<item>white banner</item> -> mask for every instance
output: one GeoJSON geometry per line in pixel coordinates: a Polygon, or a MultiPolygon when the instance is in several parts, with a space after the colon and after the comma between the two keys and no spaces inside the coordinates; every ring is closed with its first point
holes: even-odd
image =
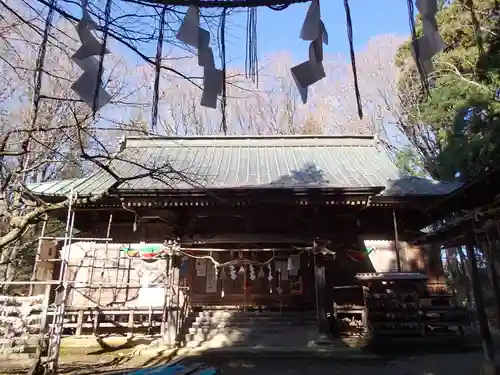
{"type": "Polygon", "coordinates": [[[208,263],[205,269],[206,269],[206,293],[217,293],[217,279],[216,272],[214,264],[211,262],[209,263],[208,263]]]}
{"type": "Polygon", "coordinates": [[[195,264],[196,270],[196,275],[202,277],[206,276],[206,274],[207,264],[206,259],[196,259],[196,266],[195,264]]]}

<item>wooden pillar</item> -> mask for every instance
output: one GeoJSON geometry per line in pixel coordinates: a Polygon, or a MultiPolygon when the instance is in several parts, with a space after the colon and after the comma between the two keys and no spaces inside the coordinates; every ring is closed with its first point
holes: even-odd
{"type": "Polygon", "coordinates": [[[127,338],[129,338],[133,337],[134,333],[134,311],[133,309],[129,311],[128,322],[128,327],[127,338]]]}
{"type": "Polygon", "coordinates": [[[392,212],[393,218],[394,239],[394,241],[396,256],[397,272],[402,272],[401,258],[400,249],[399,238],[399,234],[397,222],[397,217],[393,206],[392,212]]]}
{"type": "Polygon", "coordinates": [[[317,344],[331,344],[331,341],[328,337],[329,328],[328,326],[328,322],[326,318],[326,312],[325,308],[326,304],[325,297],[325,291],[326,285],[325,274],[324,261],[322,255],[312,255],[313,257],[315,276],[316,305],[317,313],[317,320],[319,337],[316,341],[317,344]]]}
{"type": "MultiPolygon", "coordinates": [[[[468,270],[465,264],[466,260],[461,247],[457,247],[457,253],[459,260],[462,275],[466,280],[467,278],[471,279],[470,274],[470,270],[468,270]]],[[[465,284],[466,289],[467,301],[467,308],[471,310],[472,304],[472,295],[469,283],[467,281],[465,284]]]]}
{"type": "Polygon", "coordinates": [[[470,267],[470,275],[474,297],[477,316],[480,328],[481,338],[482,338],[485,357],[488,362],[493,363],[494,359],[494,351],[493,342],[489,326],[485,309],[481,283],[477,266],[474,248],[475,244],[475,238],[472,225],[466,236],[466,249],[470,267]]]}
{"type": "Polygon", "coordinates": [[[79,312],[78,310],[77,321],[77,326],[75,334],[75,336],[81,336],[82,334],[82,328],[84,321],[84,310],[80,310],[79,312]]]}

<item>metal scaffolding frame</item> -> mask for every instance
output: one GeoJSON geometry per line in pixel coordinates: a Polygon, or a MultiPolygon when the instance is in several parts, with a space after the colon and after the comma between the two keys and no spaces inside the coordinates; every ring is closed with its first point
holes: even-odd
{"type": "Polygon", "coordinates": [[[73,229],[75,217],[75,213],[73,209],[73,201],[75,197],[75,192],[71,190],[69,197],[66,225],[64,238],[62,260],[60,267],[58,284],[57,289],[59,288],[52,322],[49,333],[49,341],[47,351],[47,359],[46,363],[47,373],[57,374],[61,341],[64,322],[64,318],[68,291],[67,278],[68,263],[71,243],[73,236],[73,229]]]}
{"type": "MultiPolygon", "coordinates": [[[[114,240],[110,237],[113,217],[111,213],[105,238],[86,238],[74,236],[75,210],[76,193],[72,190],[68,196],[67,215],[64,236],[60,237],[54,237],[44,236],[49,217],[45,217],[39,238],[33,271],[30,281],[0,281],[0,285],[25,286],[29,285],[29,295],[33,295],[35,286],[45,286],[50,291],[46,293],[48,302],[51,287],[55,287],[55,301],[51,305],[51,314],[47,310],[45,315],[52,315],[52,322],[47,325],[47,316],[44,317],[41,327],[43,340],[39,348],[40,362],[45,368],[45,374],[58,374],[60,350],[67,309],[67,301],[70,290],[89,289],[97,289],[98,298],[95,302],[96,305],[87,307],[97,321],[99,313],[106,310],[101,304],[102,289],[125,288],[140,288],[145,285],[135,282],[119,282],[117,277],[115,282],[104,282],[104,274],[106,267],[106,261],[118,259],[119,263],[122,257],[108,257],[109,242],[114,240]],[[68,279],[70,264],[74,259],[70,258],[71,246],[75,241],[98,242],[106,244],[104,257],[96,257],[96,249],[94,249],[94,257],[87,257],[79,260],[92,260],[92,276],[95,266],[95,260],[102,260],[99,280],[90,280],[83,282],[68,279]],[[60,268],[56,279],[37,280],[37,272],[39,268],[39,264],[44,262],[60,262],[60,268]],[[57,258],[47,259],[41,259],[41,254],[43,247],[43,242],[49,240],[62,241],[62,250],[57,258]],[[46,354],[41,358],[45,348],[46,354]]],[[[169,285],[173,285],[172,274],[169,269],[173,263],[167,259],[164,280],[160,283],[152,283],[147,285],[151,287],[162,287],[165,291],[165,301],[163,309],[172,308],[174,301],[169,295],[169,285]]],[[[163,311],[161,319],[166,319],[170,315],[163,311]]],[[[162,333],[164,333],[166,321],[162,321],[162,333]]],[[[129,310],[137,310],[140,314],[143,309],[130,308],[129,310]]],[[[173,292],[179,296],[180,285],[177,290],[173,292]]],[[[153,307],[149,306],[150,320],[153,307]]],[[[118,310],[114,306],[112,310],[118,310]]],[[[180,323],[176,321],[176,326],[180,323]]]]}

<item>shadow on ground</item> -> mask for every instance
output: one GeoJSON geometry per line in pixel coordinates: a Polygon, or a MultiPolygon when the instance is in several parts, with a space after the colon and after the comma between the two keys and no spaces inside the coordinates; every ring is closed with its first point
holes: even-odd
{"type": "Polygon", "coordinates": [[[321,357],[311,358],[291,354],[272,357],[256,356],[252,354],[222,355],[209,351],[193,356],[176,358],[176,353],[171,351],[158,352],[154,355],[132,358],[115,359],[111,361],[85,365],[81,364],[63,365],[60,373],[79,375],[95,374],[100,375],[113,375],[124,374],[147,367],[153,367],[168,363],[176,362],[188,366],[194,363],[202,363],[206,366],[218,369],[218,373],[226,375],[314,375],[324,373],[332,375],[349,373],[349,375],[366,375],[375,373],[385,375],[447,375],[451,373],[455,375],[466,375],[478,373],[483,357],[481,348],[477,346],[430,344],[424,346],[420,343],[400,345],[396,344],[390,345],[381,345],[363,350],[372,354],[376,353],[379,356],[362,359],[350,359],[321,357]]]}
{"type": "Polygon", "coordinates": [[[95,338],[97,343],[101,349],[99,350],[88,353],[88,355],[98,355],[116,352],[125,350],[129,349],[133,349],[141,345],[147,345],[151,343],[151,339],[131,338],[127,339],[125,343],[117,345],[111,345],[106,342],[104,337],[96,336],[95,338]]]}
{"type": "MultiPolygon", "coordinates": [[[[115,346],[105,343],[100,351],[96,350],[78,353],[65,353],[61,358],[60,374],[78,375],[110,375],[127,374],[135,370],[154,367],[160,365],[179,361],[183,365],[202,362],[207,366],[217,368],[221,374],[228,375],[285,375],[302,375],[326,373],[333,374],[366,375],[374,373],[392,375],[446,375],[450,373],[457,375],[476,374],[483,356],[479,341],[470,336],[464,340],[440,340],[423,344],[421,340],[398,342],[393,337],[390,343],[380,341],[371,343],[359,352],[371,355],[356,358],[347,354],[338,353],[333,357],[327,353],[323,357],[303,352],[264,353],[258,353],[241,351],[225,353],[210,349],[190,356],[178,358],[179,350],[158,349],[142,351],[130,345],[138,344],[138,340],[129,340],[115,346]]],[[[26,374],[26,366],[21,369],[10,368],[4,372],[0,368],[0,374],[26,374]]],[[[17,362],[18,367],[23,365],[17,362]]]]}
{"type": "MultiPolygon", "coordinates": [[[[451,373],[455,375],[467,375],[477,373],[482,359],[481,353],[471,353],[428,355],[405,357],[390,360],[384,359],[365,361],[350,361],[319,359],[311,360],[295,358],[236,358],[230,359],[204,356],[184,359],[181,363],[187,366],[196,362],[201,362],[208,366],[216,368],[220,374],[229,375],[314,375],[325,373],[332,375],[337,375],[349,373],[349,375],[372,375],[373,373],[385,375],[447,375],[451,373]]],[[[133,369],[107,370],[97,366],[90,366],[84,370],[74,371],[65,368],[61,373],[111,375],[126,374],[143,366],[133,369]]],[[[159,359],[160,364],[164,361],[159,359]]]]}

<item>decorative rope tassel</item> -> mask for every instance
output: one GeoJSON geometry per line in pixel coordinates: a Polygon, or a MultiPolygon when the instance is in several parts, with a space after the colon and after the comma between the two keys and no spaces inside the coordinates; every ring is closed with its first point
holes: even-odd
{"type": "Polygon", "coordinates": [[[344,0],[344,6],[346,14],[347,31],[349,44],[351,63],[353,75],[355,95],[357,104],[358,114],[360,119],[363,119],[363,114],[362,107],[361,96],[359,88],[359,83],[358,79],[353,40],[353,35],[352,20],[350,11],[349,0],[344,0]]]}
{"type": "Polygon", "coordinates": [[[257,43],[257,8],[249,8],[247,11],[247,19],[246,42],[246,47],[245,70],[245,74],[246,78],[251,80],[258,88],[258,57],[257,50],[258,52],[257,43]]]}
{"type": "Polygon", "coordinates": [[[45,21],[45,25],[43,34],[43,38],[39,48],[34,75],[34,87],[32,109],[32,128],[36,128],[37,120],[39,111],[41,96],[42,81],[47,47],[48,41],[53,23],[54,14],[57,4],[56,0],[52,0],[49,6],[49,10],[45,21]]]}
{"type": "Polygon", "coordinates": [[[151,119],[151,129],[153,134],[157,134],[158,111],[159,99],[159,90],[161,67],[162,57],[162,51],[164,40],[164,29],[166,10],[164,6],[160,15],[159,34],[157,43],[157,47],[155,63],[155,78],[154,87],[152,108],[151,119]]]}
{"type": "Polygon", "coordinates": [[[227,78],[226,55],[226,43],[225,39],[226,29],[226,22],[227,10],[228,9],[224,8],[221,18],[220,31],[220,54],[222,66],[222,87],[221,110],[221,128],[225,135],[227,134],[227,78]]]}

